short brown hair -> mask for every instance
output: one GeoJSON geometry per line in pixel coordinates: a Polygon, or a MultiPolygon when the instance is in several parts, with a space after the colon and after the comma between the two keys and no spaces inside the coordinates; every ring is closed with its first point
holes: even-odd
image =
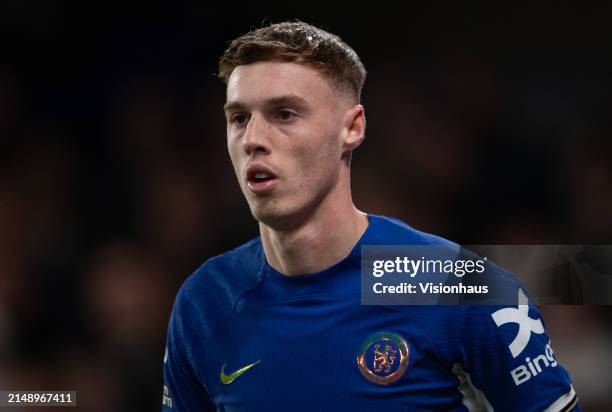
{"type": "Polygon", "coordinates": [[[263,61],[279,61],[300,63],[312,66],[327,76],[331,80],[333,85],[342,90],[350,90],[359,102],[366,73],[365,67],[355,51],[337,36],[306,23],[299,22],[282,22],[248,32],[232,41],[219,60],[219,76],[226,84],[234,69],[238,66],[263,61]]]}

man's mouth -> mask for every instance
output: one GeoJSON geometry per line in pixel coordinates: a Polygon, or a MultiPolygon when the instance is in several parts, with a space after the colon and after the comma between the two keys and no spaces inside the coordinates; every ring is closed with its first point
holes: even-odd
{"type": "Polygon", "coordinates": [[[249,190],[255,194],[265,194],[271,192],[276,186],[278,182],[278,177],[267,168],[261,165],[253,165],[248,167],[246,172],[247,184],[249,190]]]}
{"type": "Polygon", "coordinates": [[[269,180],[274,178],[272,176],[266,173],[256,173],[253,180],[256,182],[261,182],[269,180]]]}

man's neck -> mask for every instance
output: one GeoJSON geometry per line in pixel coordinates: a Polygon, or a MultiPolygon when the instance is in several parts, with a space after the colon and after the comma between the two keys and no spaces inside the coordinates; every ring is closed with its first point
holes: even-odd
{"type": "Polygon", "coordinates": [[[260,231],[265,254],[268,262],[275,270],[287,275],[299,275],[317,272],[331,266],[347,257],[368,226],[368,219],[366,214],[356,209],[351,200],[345,207],[340,207],[335,210],[321,205],[306,222],[291,230],[278,231],[260,222],[260,231]]]}

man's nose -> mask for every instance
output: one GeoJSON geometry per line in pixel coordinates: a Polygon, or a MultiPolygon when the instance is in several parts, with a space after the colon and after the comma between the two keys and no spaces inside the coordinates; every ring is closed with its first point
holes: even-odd
{"type": "Polygon", "coordinates": [[[243,146],[246,153],[250,155],[255,152],[269,153],[268,135],[269,131],[269,126],[264,118],[253,114],[249,120],[243,138],[243,146]]]}

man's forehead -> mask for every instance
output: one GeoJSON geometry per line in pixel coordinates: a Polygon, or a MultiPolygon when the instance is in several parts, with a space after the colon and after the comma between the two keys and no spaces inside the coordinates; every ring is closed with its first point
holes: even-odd
{"type": "Polygon", "coordinates": [[[227,87],[227,102],[235,101],[244,103],[264,101],[290,95],[299,97],[306,101],[326,97],[333,93],[331,85],[327,78],[317,70],[307,65],[289,62],[266,61],[237,66],[229,77],[227,87]]]}

